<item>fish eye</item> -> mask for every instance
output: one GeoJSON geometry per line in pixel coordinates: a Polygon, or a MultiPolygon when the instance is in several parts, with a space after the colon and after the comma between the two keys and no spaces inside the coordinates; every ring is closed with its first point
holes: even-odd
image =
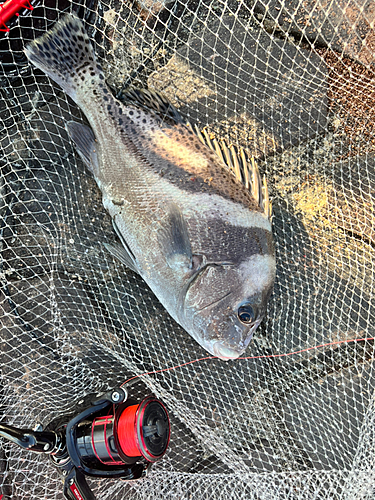
{"type": "Polygon", "coordinates": [[[253,307],[249,304],[244,304],[238,308],[238,312],[237,312],[239,320],[244,324],[248,325],[249,324],[253,323],[255,320],[255,312],[253,307]]]}

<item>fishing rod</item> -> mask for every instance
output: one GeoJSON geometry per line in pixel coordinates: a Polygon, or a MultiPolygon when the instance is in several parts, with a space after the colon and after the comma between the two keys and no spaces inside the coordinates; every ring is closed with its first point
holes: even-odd
{"type": "Polygon", "coordinates": [[[170,425],[168,413],[163,404],[153,396],[149,396],[139,402],[129,398],[127,390],[122,386],[100,396],[89,395],[76,406],[71,413],[56,419],[47,425],[45,429],[40,430],[22,429],[0,423],[0,436],[26,450],[49,455],[51,461],[62,477],[64,498],[68,500],[96,500],[86,480],[86,476],[101,478],[118,478],[124,480],[133,480],[146,476],[153,463],[161,459],[167,450],[170,437],[170,425]]]}

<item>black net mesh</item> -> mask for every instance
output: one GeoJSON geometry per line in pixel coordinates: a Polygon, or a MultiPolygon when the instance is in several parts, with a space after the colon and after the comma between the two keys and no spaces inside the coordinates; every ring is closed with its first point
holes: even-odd
{"type": "MultiPolygon", "coordinates": [[[[100,190],[77,155],[64,127],[71,118],[84,119],[80,110],[53,82],[29,64],[22,51],[26,43],[47,31],[64,12],[73,12],[83,20],[114,94],[131,86],[162,91],[188,121],[246,150],[266,176],[273,205],[273,223],[277,260],[277,278],[266,316],[245,354],[252,359],[227,362],[211,359],[161,373],[142,376],[138,391],[159,396],[170,412],[172,428],[171,443],[165,459],[155,465],[149,477],[133,483],[105,479],[89,482],[98,498],[167,499],[304,499],[319,498],[370,499],[374,494],[374,380],[373,369],[375,326],[374,284],[375,98],[374,82],[375,8],[371,0],[282,0],[98,1],[36,0],[33,11],[25,10],[7,22],[10,32],[0,32],[0,355],[1,367],[0,418],[7,423],[29,428],[66,413],[85,394],[111,389],[132,376],[179,365],[208,355],[167,313],[141,278],[113,259],[102,244],[116,241],[109,216],[102,206],[100,190]],[[301,351],[288,357],[271,357],[301,351]]],[[[0,441],[0,494],[12,499],[62,498],[61,480],[47,458],[28,453],[0,441]]]]}

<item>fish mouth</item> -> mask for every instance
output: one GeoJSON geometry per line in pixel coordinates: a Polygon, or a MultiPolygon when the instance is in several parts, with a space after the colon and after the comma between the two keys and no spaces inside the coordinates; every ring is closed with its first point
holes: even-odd
{"type": "Polygon", "coordinates": [[[241,352],[238,351],[226,346],[222,343],[219,340],[212,345],[212,350],[214,355],[219,358],[223,360],[227,361],[231,359],[235,359],[239,357],[241,353],[241,352]]]}
{"type": "Polygon", "coordinates": [[[248,333],[247,338],[238,345],[233,346],[229,345],[224,341],[217,340],[211,344],[209,351],[219,358],[225,361],[232,359],[236,359],[242,355],[247,348],[253,336],[253,334],[256,329],[261,322],[263,318],[259,318],[255,323],[248,333]]]}

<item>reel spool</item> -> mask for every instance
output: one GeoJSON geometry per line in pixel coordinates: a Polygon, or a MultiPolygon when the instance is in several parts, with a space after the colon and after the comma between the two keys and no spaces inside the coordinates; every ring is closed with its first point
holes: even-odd
{"type": "Polygon", "coordinates": [[[92,464],[97,461],[106,466],[132,464],[143,458],[152,463],[158,461],[165,454],[169,441],[169,419],[165,408],[160,401],[149,396],[139,404],[134,404],[130,401],[118,406],[114,413],[107,415],[96,417],[93,421],[83,422],[77,427],[76,440],[76,448],[82,462],[92,464]]]}

